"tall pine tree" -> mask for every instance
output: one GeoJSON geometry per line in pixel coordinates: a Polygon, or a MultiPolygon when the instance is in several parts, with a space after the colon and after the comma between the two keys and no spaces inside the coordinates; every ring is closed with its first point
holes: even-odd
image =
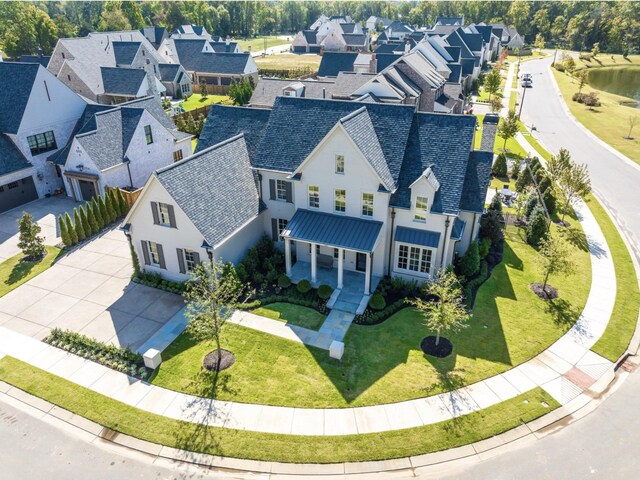
{"type": "Polygon", "coordinates": [[[66,227],[66,224],[63,216],[60,214],[58,217],[58,226],[60,231],[60,235],[62,242],[65,246],[70,246],[71,244],[71,238],[68,231],[66,227]]]}
{"type": "Polygon", "coordinates": [[[87,218],[89,223],[91,227],[92,233],[96,233],[100,230],[100,226],[94,212],[94,206],[93,202],[87,202],[86,204],[87,218]]]}
{"type": "Polygon", "coordinates": [[[70,216],[68,212],[66,212],[65,215],[65,221],[67,232],[69,233],[70,239],[70,245],[74,245],[79,242],[78,241],[78,237],[73,224],[70,216]]]}
{"type": "Polygon", "coordinates": [[[77,209],[78,208],[74,208],[74,224],[75,232],[78,238],[78,241],[83,241],[86,237],[86,236],[79,213],[77,209]]]}

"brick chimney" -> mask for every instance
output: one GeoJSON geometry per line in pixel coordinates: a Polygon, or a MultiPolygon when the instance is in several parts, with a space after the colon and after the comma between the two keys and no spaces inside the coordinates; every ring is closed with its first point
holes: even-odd
{"type": "Polygon", "coordinates": [[[494,146],[496,133],[498,128],[499,116],[498,114],[486,114],[483,121],[483,126],[482,133],[480,150],[484,151],[488,151],[492,152],[494,146]]]}

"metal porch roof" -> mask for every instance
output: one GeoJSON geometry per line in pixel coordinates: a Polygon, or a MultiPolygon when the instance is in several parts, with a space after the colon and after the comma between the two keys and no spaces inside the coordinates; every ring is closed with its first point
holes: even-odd
{"type": "Polygon", "coordinates": [[[396,228],[395,241],[408,244],[419,245],[432,248],[438,248],[440,236],[441,233],[399,226],[396,228]]]}

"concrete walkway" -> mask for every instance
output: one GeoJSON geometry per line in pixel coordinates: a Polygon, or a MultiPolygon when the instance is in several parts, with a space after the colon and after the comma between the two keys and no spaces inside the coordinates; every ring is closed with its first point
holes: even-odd
{"type": "MultiPolygon", "coordinates": [[[[415,427],[444,421],[486,408],[540,386],[564,406],[586,391],[611,367],[612,363],[589,350],[603,333],[608,323],[615,302],[616,288],[614,267],[606,241],[594,217],[583,203],[575,208],[589,243],[592,266],[592,286],[584,311],[574,326],[562,337],[538,356],[506,372],[454,391],[434,396],[385,405],[338,409],[312,409],[266,406],[206,399],[169,390],[140,381],[0,326],[0,355],[7,354],[95,391],[142,410],[172,418],[200,424],[261,432],[302,435],[345,435],[371,433],[415,427]]],[[[243,312],[235,323],[247,325],[255,320],[250,313],[243,312]]]]}
{"type": "Polygon", "coordinates": [[[517,65],[514,61],[510,63],[505,83],[501,113],[500,111],[501,116],[505,117],[508,115],[510,98],[512,94],[516,94],[518,93],[513,91],[512,86],[513,79],[517,65]]]}

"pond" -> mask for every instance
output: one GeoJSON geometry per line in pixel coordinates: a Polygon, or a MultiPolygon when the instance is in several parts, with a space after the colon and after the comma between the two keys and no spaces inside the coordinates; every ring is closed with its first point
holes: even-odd
{"type": "Polygon", "coordinates": [[[640,66],[625,66],[623,67],[612,67],[592,69],[589,70],[587,80],[590,86],[594,88],[615,94],[632,98],[640,101],[640,66]]]}

